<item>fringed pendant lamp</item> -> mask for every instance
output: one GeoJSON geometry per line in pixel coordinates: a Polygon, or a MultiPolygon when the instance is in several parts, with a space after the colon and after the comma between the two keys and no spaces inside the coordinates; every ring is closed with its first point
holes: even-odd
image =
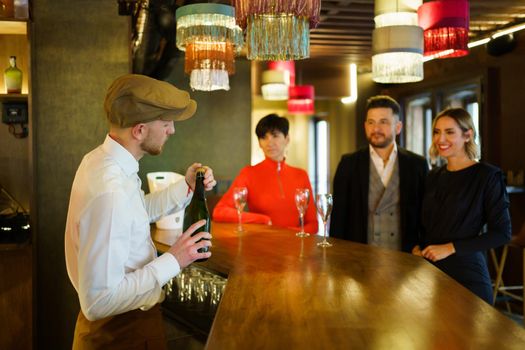
{"type": "Polygon", "coordinates": [[[294,86],[289,86],[288,112],[292,114],[314,114],[315,112],[314,106],[315,92],[313,85],[298,85],[294,86]]]}
{"type": "Polygon", "coordinates": [[[295,84],[295,61],[291,60],[287,61],[272,61],[268,62],[268,69],[271,70],[277,70],[284,71],[287,76],[288,76],[289,80],[288,85],[290,86],[294,86],[295,84]]]}
{"type": "Polygon", "coordinates": [[[467,0],[438,0],[424,3],[418,10],[418,15],[419,25],[424,29],[424,55],[439,58],[459,57],[467,55],[469,51],[468,47],[469,17],[469,4],[467,0]]]}
{"type": "Polygon", "coordinates": [[[251,60],[297,60],[309,57],[309,29],[316,27],[319,22],[321,0],[232,0],[235,10],[237,24],[246,31],[247,58],[251,60]]]}
{"type": "Polygon", "coordinates": [[[288,99],[288,86],[290,79],[284,71],[280,70],[265,70],[262,75],[262,79],[261,90],[263,95],[263,99],[273,101],[282,101],[288,99]]]}
{"type": "Polygon", "coordinates": [[[185,72],[190,75],[190,87],[194,90],[208,91],[219,90],[229,90],[229,76],[235,72],[234,61],[235,55],[239,53],[243,43],[242,30],[235,24],[234,8],[227,5],[206,3],[183,6],[177,9],[176,14],[177,27],[176,42],[179,49],[186,52],[185,57],[185,72]]]}
{"type": "Polygon", "coordinates": [[[376,28],[373,32],[372,80],[379,83],[404,83],[421,81],[423,77],[423,30],[417,24],[417,10],[422,0],[375,0],[375,18],[376,28]]]}
{"type": "Polygon", "coordinates": [[[267,70],[262,73],[262,81],[261,88],[263,99],[268,100],[288,100],[289,77],[284,71],[278,70],[267,70]]]}
{"type": "Polygon", "coordinates": [[[268,69],[262,73],[262,80],[261,89],[264,100],[288,100],[289,87],[295,85],[295,61],[270,61],[268,64],[268,69]]]}

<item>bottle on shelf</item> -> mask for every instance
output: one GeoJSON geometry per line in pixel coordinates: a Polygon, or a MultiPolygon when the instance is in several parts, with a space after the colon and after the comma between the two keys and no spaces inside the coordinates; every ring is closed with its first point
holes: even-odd
{"type": "Polygon", "coordinates": [[[10,61],[10,66],[5,70],[4,75],[5,88],[8,94],[17,94],[21,93],[22,87],[22,72],[16,65],[16,56],[10,56],[9,63],[10,61]]]}
{"type": "MultiPolygon", "coordinates": [[[[195,190],[191,201],[185,211],[183,222],[183,233],[194,223],[200,220],[205,219],[207,223],[195,231],[192,235],[194,235],[200,232],[211,232],[211,220],[207,204],[204,185],[203,180],[204,182],[205,167],[197,169],[196,176],[195,190]]],[[[206,252],[210,249],[207,247],[197,250],[200,252],[206,252]]],[[[206,261],[208,259],[199,259],[198,262],[206,261]]]]}

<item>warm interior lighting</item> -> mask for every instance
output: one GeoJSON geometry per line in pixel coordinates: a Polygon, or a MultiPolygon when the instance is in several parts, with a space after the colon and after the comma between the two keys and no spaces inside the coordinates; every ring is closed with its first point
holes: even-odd
{"type": "Polygon", "coordinates": [[[289,77],[288,85],[290,86],[294,86],[295,84],[295,61],[291,60],[287,60],[289,61],[272,61],[268,62],[268,69],[271,70],[280,70],[285,72],[285,77],[289,77]]]}
{"type": "MultiPolygon", "coordinates": [[[[468,43],[468,49],[487,44],[490,40],[498,37],[519,31],[525,29],[525,23],[517,25],[516,25],[503,30],[497,31],[493,34],[491,36],[479,39],[476,40],[468,43]]],[[[427,62],[435,58],[437,58],[433,56],[427,56],[424,58],[424,62],[427,62]]]]}
{"type": "Polygon", "coordinates": [[[377,28],[386,26],[399,25],[418,25],[418,18],[416,13],[404,12],[396,12],[392,13],[388,13],[380,15],[374,17],[375,27],[377,28]]]}
{"type": "Polygon", "coordinates": [[[490,38],[482,38],[484,39],[477,40],[468,44],[468,47],[471,48],[478,46],[483,45],[489,42],[490,40],[490,38]]]}
{"type": "Polygon", "coordinates": [[[438,0],[425,3],[419,7],[418,12],[419,25],[424,29],[424,52],[425,56],[433,56],[433,58],[437,58],[460,57],[468,54],[469,11],[468,0],[438,0]]]}
{"type": "Polygon", "coordinates": [[[296,0],[292,1],[280,0],[267,1],[263,0],[232,0],[236,13],[236,20],[240,27],[246,30],[247,58],[251,60],[293,60],[309,58],[309,29],[316,27],[319,22],[321,0],[296,0]]]}
{"type": "Polygon", "coordinates": [[[372,59],[372,79],[379,83],[404,83],[421,81],[423,77],[423,30],[417,24],[417,9],[422,2],[421,0],[395,0],[375,0],[374,5],[375,20],[376,25],[372,37],[373,54],[372,59]]]}
{"type": "Polygon", "coordinates": [[[288,112],[294,114],[315,114],[314,103],[315,93],[313,85],[296,85],[298,86],[289,87],[288,112]]]}
{"type": "Polygon", "coordinates": [[[418,25],[417,9],[422,4],[422,0],[376,0],[374,3],[374,13],[375,15],[374,20],[376,28],[395,25],[418,25]]]}
{"type": "Polygon", "coordinates": [[[421,81],[423,77],[423,32],[421,28],[417,26],[389,26],[374,29],[373,34],[373,50],[374,54],[372,57],[372,78],[375,82],[382,83],[405,83],[421,81]]]}
{"type": "Polygon", "coordinates": [[[183,6],[177,9],[176,13],[177,25],[176,41],[179,49],[186,52],[185,57],[185,72],[190,75],[190,87],[194,90],[210,91],[223,89],[229,91],[229,75],[234,74],[234,56],[239,53],[243,42],[242,31],[235,23],[234,10],[231,6],[219,4],[204,3],[183,6]]]}
{"type": "Polygon", "coordinates": [[[506,29],[498,31],[494,34],[492,36],[493,40],[495,38],[509,34],[525,29],[525,23],[522,24],[510,27],[506,29]]]}
{"type": "Polygon", "coordinates": [[[357,68],[356,64],[352,63],[349,66],[349,79],[350,91],[350,95],[341,99],[341,103],[348,104],[353,103],[357,101],[358,94],[357,81],[357,68]]]}
{"type": "Polygon", "coordinates": [[[276,70],[267,70],[262,73],[262,83],[261,87],[263,99],[268,100],[288,100],[289,75],[286,71],[276,70]]]}

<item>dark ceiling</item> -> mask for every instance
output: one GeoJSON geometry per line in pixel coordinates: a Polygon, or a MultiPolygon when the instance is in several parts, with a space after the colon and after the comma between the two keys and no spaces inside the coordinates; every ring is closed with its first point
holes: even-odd
{"type": "MultiPolygon", "coordinates": [[[[354,62],[360,65],[370,65],[371,55],[372,33],[374,26],[374,0],[323,0],[321,10],[321,21],[316,29],[311,30],[311,58],[330,57],[343,57],[350,62],[354,62]]],[[[474,38],[486,35],[500,28],[516,23],[525,22],[525,0],[470,0],[470,37],[474,38]]]]}
{"type": "MultiPolygon", "coordinates": [[[[317,28],[311,30],[310,37],[311,42],[310,51],[310,57],[314,59],[328,59],[342,63],[356,63],[361,70],[367,70],[371,67],[372,45],[372,32],[374,28],[374,0],[322,0],[320,22],[317,28]]],[[[476,38],[486,36],[498,29],[504,28],[514,24],[525,23],[525,0],[470,0],[470,33],[471,41],[476,38]]],[[[205,2],[201,0],[175,0],[174,6],[205,2]]],[[[208,0],[208,2],[231,4],[231,0],[208,0]]]]}

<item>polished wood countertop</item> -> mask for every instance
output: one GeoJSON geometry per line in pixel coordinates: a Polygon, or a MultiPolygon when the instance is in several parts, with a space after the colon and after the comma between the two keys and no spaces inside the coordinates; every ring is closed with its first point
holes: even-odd
{"type": "MultiPolygon", "coordinates": [[[[425,260],[408,254],[331,238],[332,247],[319,249],[316,245],[323,237],[299,238],[290,230],[258,225],[244,225],[248,232],[241,235],[235,233],[236,224],[212,223],[213,240],[212,257],[203,266],[228,275],[228,281],[206,345],[206,349],[429,349],[525,349],[525,330],[425,260]]],[[[168,246],[156,242],[158,249],[162,251],[168,246]]]]}

